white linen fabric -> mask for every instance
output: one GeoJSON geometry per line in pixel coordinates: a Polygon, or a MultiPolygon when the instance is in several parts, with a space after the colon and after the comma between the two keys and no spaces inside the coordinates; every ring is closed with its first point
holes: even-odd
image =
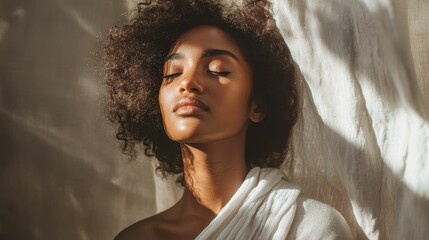
{"type": "MultiPolygon", "coordinates": [[[[378,0],[273,0],[272,10],[279,28],[302,74],[301,92],[303,108],[303,114],[297,125],[294,137],[294,162],[290,169],[292,180],[300,185],[303,193],[335,207],[345,216],[357,239],[426,239],[429,234],[429,122],[428,108],[419,91],[410,50],[406,19],[400,11],[405,3],[400,1],[378,0]]],[[[421,7],[428,6],[421,2],[421,7]]]]}
{"type": "Polygon", "coordinates": [[[289,240],[317,240],[321,239],[326,240],[347,240],[354,239],[350,228],[341,214],[335,209],[330,206],[316,200],[307,198],[301,194],[297,200],[297,209],[294,221],[286,239],[289,240]]]}
{"type": "Polygon", "coordinates": [[[222,209],[214,219],[199,235],[196,239],[286,239],[289,230],[292,225],[297,207],[296,199],[301,191],[294,185],[289,183],[283,179],[284,173],[278,169],[268,168],[259,168],[257,167],[250,170],[245,180],[227,204],[222,209]]]}

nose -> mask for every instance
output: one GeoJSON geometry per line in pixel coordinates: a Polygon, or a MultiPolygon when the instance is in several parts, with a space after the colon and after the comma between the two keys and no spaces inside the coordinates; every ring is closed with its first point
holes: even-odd
{"type": "Polygon", "coordinates": [[[204,90],[204,85],[202,81],[202,74],[200,74],[195,69],[184,74],[183,77],[180,82],[179,88],[179,92],[182,93],[188,92],[189,93],[202,93],[204,90]]]}

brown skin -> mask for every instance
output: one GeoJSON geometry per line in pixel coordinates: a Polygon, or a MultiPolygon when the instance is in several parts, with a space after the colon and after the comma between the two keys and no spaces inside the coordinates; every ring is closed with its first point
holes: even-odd
{"type": "Polygon", "coordinates": [[[252,82],[252,74],[249,66],[235,42],[222,30],[216,27],[204,25],[189,30],[182,35],[170,51],[170,59],[164,64],[164,77],[159,94],[159,101],[165,130],[168,136],[173,140],[180,143],[184,165],[185,187],[182,198],[171,208],[161,213],[141,221],[129,227],[120,233],[115,239],[193,239],[202,231],[227,203],[242,183],[248,171],[245,161],[245,142],[247,129],[249,121],[256,122],[262,121],[264,116],[257,108],[255,102],[251,100],[252,82]],[[209,51],[214,49],[223,51],[209,51]]]}

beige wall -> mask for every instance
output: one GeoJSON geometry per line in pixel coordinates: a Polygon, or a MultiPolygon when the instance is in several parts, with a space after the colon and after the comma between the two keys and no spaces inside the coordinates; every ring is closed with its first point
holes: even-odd
{"type": "Polygon", "coordinates": [[[146,171],[151,165],[140,160],[129,164],[119,152],[112,133],[103,115],[101,101],[103,92],[100,83],[101,79],[94,66],[96,49],[100,47],[100,38],[110,26],[119,21],[126,9],[125,1],[111,0],[64,0],[60,1],[40,0],[0,0],[0,7],[0,239],[71,239],[112,239],[116,233],[130,223],[155,212],[152,171],[146,171]]]}

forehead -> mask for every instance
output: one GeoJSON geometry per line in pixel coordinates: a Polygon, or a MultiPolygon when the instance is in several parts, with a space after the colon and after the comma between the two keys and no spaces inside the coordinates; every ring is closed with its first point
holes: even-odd
{"type": "Polygon", "coordinates": [[[202,25],[193,28],[187,31],[179,37],[175,43],[170,51],[170,54],[173,53],[185,51],[189,49],[195,50],[216,49],[221,49],[229,51],[233,53],[239,57],[239,58],[243,58],[240,48],[237,44],[225,31],[218,27],[206,25],[202,25]]]}

